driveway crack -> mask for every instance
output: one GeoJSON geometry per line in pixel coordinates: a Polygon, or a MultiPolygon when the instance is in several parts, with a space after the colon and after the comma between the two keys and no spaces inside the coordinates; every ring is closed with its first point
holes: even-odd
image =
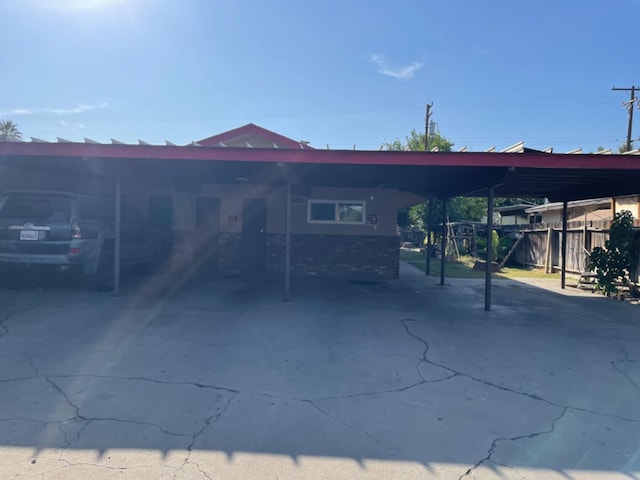
{"type": "Polygon", "coordinates": [[[74,374],[69,375],[49,375],[53,378],[88,378],[101,379],[118,380],[141,381],[163,385],[192,386],[199,388],[219,391],[222,391],[233,394],[241,393],[238,390],[226,387],[213,385],[204,384],[199,382],[186,382],[162,380],[146,377],[128,377],[109,375],[74,374]]]}
{"type": "Polygon", "coordinates": [[[614,370],[624,376],[627,381],[638,391],[640,392],[640,386],[629,376],[627,372],[622,370],[618,368],[618,364],[629,363],[636,363],[636,361],[630,359],[628,351],[624,350],[624,358],[621,360],[615,360],[610,362],[610,364],[614,370]]]}
{"type": "Polygon", "coordinates": [[[60,458],[59,461],[63,462],[66,467],[83,466],[88,466],[107,470],[124,472],[125,471],[137,469],[148,469],[157,466],[152,464],[146,465],[135,465],[126,467],[118,466],[112,466],[101,464],[92,463],[84,462],[69,462],[68,460],[60,458]]]}
{"type": "Polygon", "coordinates": [[[201,435],[212,425],[216,423],[225,413],[239,392],[234,392],[228,399],[226,404],[215,414],[208,417],[205,421],[201,429],[192,436],[191,442],[187,447],[187,455],[184,460],[182,465],[175,470],[173,478],[177,478],[177,473],[188,464],[194,465],[201,474],[209,480],[213,480],[206,471],[202,469],[199,463],[191,460],[191,455],[193,448],[199,437],[201,435]]]}
{"type": "Polygon", "coordinates": [[[428,341],[414,334],[409,328],[406,321],[414,321],[409,319],[402,319],[401,322],[405,330],[408,335],[424,345],[424,349],[421,357],[418,361],[415,368],[418,375],[423,381],[426,381],[419,368],[421,363],[429,363],[427,359],[428,352],[430,347],[428,341]]]}
{"type": "MultiPolygon", "coordinates": [[[[87,417],[80,414],[80,408],[74,403],[71,400],[61,387],[51,380],[50,376],[45,376],[46,381],[64,398],[66,403],[74,410],[75,414],[70,420],[91,422],[100,421],[108,421],[112,422],[133,424],[143,426],[148,426],[156,428],[166,435],[178,437],[186,437],[190,435],[170,431],[165,429],[158,424],[128,419],[123,419],[112,417],[87,417]]],[[[84,430],[85,426],[81,431],[84,430]]]]}
{"type": "Polygon", "coordinates": [[[9,331],[8,327],[6,324],[13,316],[21,314],[38,307],[38,305],[33,305],[27,307],[15,309],[16,308],[7,308],[4,312],[0,319],[0,338],[8,335],[9,331]]]}
{"type": "Polygon", "coordinates": [[[224,406],[220,411],[206,419],[204,424],[198,432],[192,436],[192,442],[188,446],[186,451],[191,452],[198,438],[205,430],[218,421],[227,410],[237,395],[237,392],[231,395],[224,406]]]}
{"type": "Polygon", "coordinates": [[[50,384],[52,388],[62,396],[67,404],[74,410],[75,414],[74,418],[81,418],[79,411],[79,407],[72,402],[68,396],[63,390],[60,386],[53,382],[49,376],[44,376],[45,380],[50,384]]]}
{"type": "Polygon", "coordinates": [[[344,395],[339,395],[319,398],[311,399],[298,399],[298,401],[307,402],[323,401],[365,397],[372,396],[404,392],[422,385],[443,382],[458,376],[457,372],[441,379],[429,380],[424,379],[418,382],[395,389],[367,392],[344,395]]]}
{"type": "Polygon", "coordinates": [[[630,418],[612,414],[605,413],[568,405],[563,405],[549,400],[532,393],[515,389],[494,383],[454,369],[448,366],[433,361],[426,358],[427,348],[429,344],[424,339],[413,333],[403,320],[403,324],[409,335],[426,346],[423,357],[420,361],[447,370],[456,376],[460,376],[493,388],[525,397],[537,401],[543,402],[550,406],[562,409],[569,409],[580,412],[635,423],[640,423],[640,419],[630,418]]]}
{"type": "Polygon", "coordinates": [[[409,460],[409,459],[402,449],[393,444],[388,442],[386,443],[378,439],[366,430],[354,425],[348,423],[342,419],[331,414],[326,411],[319,406],[316,401],[310,400],[303,400],[303,402],[311,405],[319,411],[323,415],[341,424],[347,428],[353,430],[357,431],[363,434],[375,443],[384,447],[391,448],[401,455],[405,460],[409,460]]]}
{"type": "MultiPolygon", "coordinates": [[[[464,474],[459,477],[459,480],[463,480],[470,477],[476,469],[477,469],[486,462],[490,462],[500,466],[500,464],[492,460],[492,456],[494,455],[499,442],[504,442],[517,441],[523,439],[532,439],[542,435],[554,433],[557,424],[565,415],[570,408],[563,408],[561,412],[553,421],[549,429],[539,432],[535,432],[530,434],[511,437],[498,438],[493,441],[488,451],[487,456],[482,459],[472,467],[467,470],[464,474]]],[[[504,466],[509,467],[508,465],[502,465],[504,466]]]]}

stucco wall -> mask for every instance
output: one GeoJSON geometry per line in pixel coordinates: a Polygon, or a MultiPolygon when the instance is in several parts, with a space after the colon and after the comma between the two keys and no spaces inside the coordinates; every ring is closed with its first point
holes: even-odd
{"type": "MultiPolygon", "coordinates": [[[[397,211],[400,199],[398,190],[374,188],[305,188],[294,187],[292,192],[291,219],[291,230],[293,237],[293,270],[295,274],[369,278],[396,278],[398,274],[398,242],[396,234],[397,211]],[[313,223],[308,222],[309,200],[354,201],[365,202],[365,216],[370,220],[361,224],[313,223]]],[[[155,195],[171,196],[173,209],[173,245],[176,268],[186,268],[193,259],[193,244],[196,233],[196,208],[198,196],[218,197],[220,206],[219,233],[214,240],[218,251],[218,266],[221,273],[239,274],[242,264],[242,245],[243,207],[245,199],[265,199],[267,208],[266,267],[271,272],[280,271],[283,265],[286,204],[286,187],[248,184],[207,184],[193,192],[187,192],[123,182],[122,191],[126,204],[134,206],[146,217],[149,207],[149,197],[155,195]]],[[[0,178],[0,188],[44,188],[114,195],[114,182],[98,181],[83,183],[69,177],[38,174],[25,176],[24,171],[5,171],[0,178]]]]}
{"type": "Polygon", "coordinates": [[[352,189],[330,188],[312,188],[305,205],[292,205],[292,232],[304,234],[354,235],[394,236],[396,232],[399,195],[398,190],[384,189],[352,189]],[[365,201],[365,212],[367,216],[375,215],[378,224],[372,225],[368,224],[358,225],[326,224],[308,223],[308,200],[328,200],[365,201]]]}
{"type": "MultiPolygon", "coordinates": [[[[295,234],[361,235],[375,235],[384,236],[395,235],[397,219],[398,191],[389,189],[312,188],[307,192],[294,191],[292,196],[305,201],[291,205],[291,231],[295,234]],[[365,210],[367,215],[376,215],[377,225],[325,224],[315,224],[307,222],[308,199],[329,200],[358,200],[366,202],[365,210]]],[[[202,195],[220,197],[220,231],[230,233],[242,233],[242,213],[244,199],[255,198],[265,198],[267,203],[267,233],[285,233],[286,187],[274,187],[255,185],[204,185],[201,191],[202,195]]],[[[192,223],[195,227],[195,218],[192,223]]]]}

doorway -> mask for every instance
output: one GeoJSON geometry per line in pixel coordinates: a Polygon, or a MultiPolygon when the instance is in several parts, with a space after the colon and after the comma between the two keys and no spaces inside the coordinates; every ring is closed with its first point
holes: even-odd
{"type": "Polygon", "coordinates": [[[243,275],[250,275],[261,274],[265,272],[266,254],[266,226],[267,208],[265,199],[245,199],[243,204],[242,225],[242,271],[243,275]]]}
{"type": "Polygon", "coordinates": [[[174,213],[172,196],[166,195],[150,195],[148,198],[148,220],[150,224],[160,228],[164,231],[169,243],[169,247],[172,243],[173,237],[173,219],[174,213]]]}
{"type": "Polygon", "coordinates": [[[220,201],[219,197],[197,197],[196,202],[196,236],[195,240],[196,248],[194,259],[198,266],[199,274],[206,276],[210,276],[214,275],[218,272],[219,254],[220,201]]]}

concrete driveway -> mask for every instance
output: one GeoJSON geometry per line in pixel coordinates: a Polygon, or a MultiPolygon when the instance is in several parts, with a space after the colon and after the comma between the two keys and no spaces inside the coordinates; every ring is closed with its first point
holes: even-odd
{"type": "Polygon", "coordinates": [[[0,478],[69,479],[245,479],[249,478],[290,479],[591,479],[640,478],[640,308],[588,294],[563,294],[512,281],[496,281],[493,312],[483,312],[482,281],[452,280],[444,287],[403,265],[401,281],[376,284],[313,281],[294,282],[294,301],[282,304],[277,284],[247,285],[236,279],[200,285],[163,299],[146,294],[152,285],[129,285],[123,297],[77,291],[66,287],[0,293],[0,478]]]}

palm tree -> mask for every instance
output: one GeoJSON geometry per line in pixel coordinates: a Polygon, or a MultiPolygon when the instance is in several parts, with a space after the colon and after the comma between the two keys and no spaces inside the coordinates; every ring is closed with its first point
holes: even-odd
{"type": "Polygon", "coordinates": [[[20,141],[22,138],[22,133],[18,129],[17,124],[10,120],[2,120],[0,123],[0,141],[20,141]]]}

